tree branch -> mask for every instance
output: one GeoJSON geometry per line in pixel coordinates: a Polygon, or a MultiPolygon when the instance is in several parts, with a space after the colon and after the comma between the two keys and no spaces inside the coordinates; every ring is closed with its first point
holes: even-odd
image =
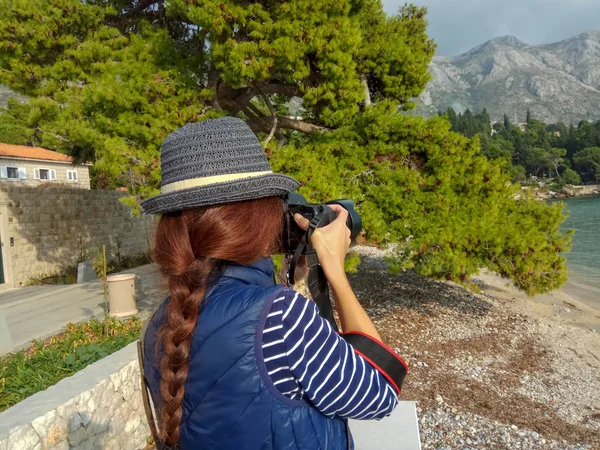
{"type": "Polygon", "coordinates": [[[369,106],[373,103],[371,103],[370,89],[369,91],[368,80],[367,75],[363,73],[360,79],[363,86],[364,92],[364,102],[365,106],[369,106]]]}
{"type": "MultiPolygon", "coordinates": [[[[277,116],[278,126],[281,128],[297,131],[307,134],[311,134],[317,132],[326,132],[331,131],[327,128],[307,122],[292,119],[282,116],[277,116]]],[[[265,116],[255,118],[248,120],[248,124],[252,130],[256,132],[259,131],[268,132],[271,128],[270,118],[265,116]]]]}
{"type": "MultiPolygon", "coordinates": [[[[232,89],[223,83],[220,87],[219,98],[222,103],[222,106],[229,110],[232,115],[235,115],[250,103],[253,98],[260,94],[260,92],[256,87],[252,86],[240,89],[232,89]],[[230,109],[227,105],[231,105],[230,109]]],[[[275,94],[292,97],[298,94],[298,87],[294,85],[290,85],[277,83],[263,85],[261,89],[265,95],[275,94]]]]}
{"type": "Polygon", "coordinates": [[[276,112],[274,107],[269,97],[265,93],[261,87],[256,86],[260,93],[268,108],[271,113],[272,122],[273,122],[271,130],[269,134],[264,143],[265,146],[273,137],[277,128],[278,121],[276,112]]]}
{"type": "Polygon", "coordinates": [[[218,90],[218,83],[220,76],[216,69],[211,68],[208,74],[208,88],[213,90],[212,105],[214,109],[218,111],[223,111],[219,101],[218,90]]]}

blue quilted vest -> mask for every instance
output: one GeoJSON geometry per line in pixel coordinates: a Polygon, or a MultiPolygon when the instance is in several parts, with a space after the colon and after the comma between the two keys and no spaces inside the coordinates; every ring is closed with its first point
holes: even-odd
{"type": "MultiPolygon", "coordinates": [[[[271,381],[262,358],[262,331],[272,303],[283,286],[274,284],[274,268],[271,258],[265,258],[249,266],[228,265],[219,279],[207,292],[193,336],[189,361],[189,373],[185,388],[180,436],[180,450],[301,449],[345,450],[349,448],[345,423],[341,418],[326,418],[308,401],[290,399],[281,394],[271,381]]],[[[155,405],[161,407],[159,361],[155,351],[156,333],[165,316],[168,299],[160,306],[150,324],[145,339],[144,371],[155,405]]]]}

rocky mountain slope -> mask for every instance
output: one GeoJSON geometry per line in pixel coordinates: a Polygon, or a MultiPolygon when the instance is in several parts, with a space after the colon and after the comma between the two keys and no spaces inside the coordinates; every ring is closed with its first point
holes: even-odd
{"type": "Polygon", "coordinates": [[[530,46],[511,36],[495,38],[461,55],[453,57],[434,57],[430,68],[433,78],[419,99],[416,113],[428,116],[432,115],[451,106],[458,111],[468,109],[479,113],[485,106],[493,119],[500,119],[505,112],[513,121],[524,120],[528,108],[532,111],[533,117],[546,122],[561,122],[577,124],[581,120],[600,120],[600,31],[591,31],[557,43],[535,46],[530,46]]]}

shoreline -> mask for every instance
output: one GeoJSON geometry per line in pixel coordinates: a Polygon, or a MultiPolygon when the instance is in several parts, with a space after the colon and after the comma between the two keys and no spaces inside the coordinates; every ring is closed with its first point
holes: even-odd
{"type": "Polygon", "coordinates": [[[600,185],[566,185],[558,192],[550,190],[542,190],[542,187],[521,186],[521,191],[532,193],[537,200],[543,201],[557,199],[564,199],[586,197],[593,197],[600,196],[600,185]]]}
{"type": "Polygon", "coordinates": [[[577,287],[577,283],[573,281],[557,290],[543,294],[538,294],[532,297],[514,287],[510,281],[488,271],[484,270],[473,279],[480,280],[484,283],[480,287],[483,293],[501,301],[514,302],[511,306],[515,311],[526,314],[538,319],[545,319],[575,326],[600,333],[600,309],[590,301],[577,297],[574,291],[577,287]]]}

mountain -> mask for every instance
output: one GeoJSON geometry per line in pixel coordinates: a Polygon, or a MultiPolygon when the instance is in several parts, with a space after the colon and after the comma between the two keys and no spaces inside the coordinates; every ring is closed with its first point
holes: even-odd
{"type": "Polygon", "coordinates": [[[477,113],[486,107],[493,119],[500,120],[505,112],[512,121],[524,120],[527,109],[531,110],[533,117],[548,123],[561,121],[576,124],[581,120],[600,120],[600,31],[591,31],[557,43],[535,46],[530,46],[512,36],[499,37],[480,45],[461,55],[452,57],[434,57],[430,69],[433,78],[419,98],[416,113],[427,116],[435,115],[439,110],[445,111],[450,106],[460,112],[468,108],[477,113]]]}

